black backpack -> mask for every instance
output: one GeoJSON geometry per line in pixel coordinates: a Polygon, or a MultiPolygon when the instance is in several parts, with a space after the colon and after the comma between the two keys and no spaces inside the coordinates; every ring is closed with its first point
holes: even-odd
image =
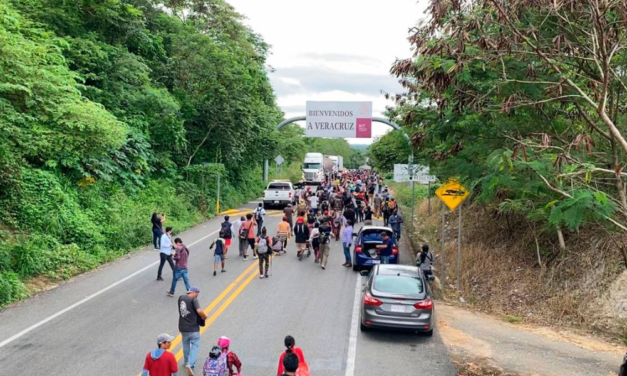
{"type": "Polygon", "coordinates": [[[221,231],[223,231],[224,235],[224,237],[228,239],[232,238],[232,226],[230,222],[223,222],[222,224],[221,231]]]}

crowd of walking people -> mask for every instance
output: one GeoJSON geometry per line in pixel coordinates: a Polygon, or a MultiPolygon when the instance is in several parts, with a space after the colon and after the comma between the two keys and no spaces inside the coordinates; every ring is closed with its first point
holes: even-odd
{"type": "MultiPolygon", "coordinates": [[[[299,186],[294,193],[294,201],[284,209],[282,219],[272,237],[264,222],[265,211],[261,203],[253,212],[241,217],[233,224],[227,215],[220,227],[219,234],[211,243],[210,248],[214,253],[213,277],[226,272],[226,262],[233,240],[237,237],[239,256],[245,261],[249,260],[249,251],[259,264],[259,279],[271,278],[272,257],[286,255],[288,242],[293,239],[296,246],[296,255],[300,261],[313,255],[314,263],[324,270],[328,267],[331,242],[341,242],[345,257],[344,267],[352,267],[351,250],[355,224],[372,225],[373,217],[382,218],[385,226],[391,227],[396,240],[400,239],[403,220],[395,200],[390,194],[381,177],[369,171],[356,171],[331,177],[317,187],[299,186]]],[[[189,251],[180,237],[172,240],[172,227],[162,228],[166,218],[163,214],[153,213],[153,246],[160,251],[160,262],[157,274],[157,281],[163,281],[163,267],[167,261],[173,272],[173,279],[167,295],[173,298],[178,280],[182,278],[187,292],[179,297],[177,303],[185,372],[189,376],[194,376],[200,345],[200,329],[208,318],[198,302],[199,288],[190,285],[188,274],[189,251]]],[[[240,375],[242,371],[242,362],[236,354],[230,350],[231,339],[221,336],[203,364],[202,376],[229,376],[240,375]]],[[[165,333],[157,337],[157,348],[147,353],[142,374],[154,376],[176,375],[179,370],[173,354],[168,352],[175,338],[165,333]]],[[[277,375],[308,375],[308,368],[302,349],[295,347],[294,337],[287,336],[284,343],[286,350],[280,355],[277,375]]],[[[433,257],[427,245],[419,257],[423,269],[430,268],[433,257]]],[[[381,255],[382,263],[386,263],[386,257],[381,255]]]]}

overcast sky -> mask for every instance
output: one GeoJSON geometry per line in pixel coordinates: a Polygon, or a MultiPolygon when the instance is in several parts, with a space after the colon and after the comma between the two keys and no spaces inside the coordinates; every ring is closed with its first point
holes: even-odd
{"type": "MultiPolygon", "coordinates": [[[[373,101],[373,116],[381,116],[387,103],[381,92],[400,93],[402,89],[395,78],[389,75],[389,71],[396,58],[406,58],[412,55],[407,39],[408,30],[424,17],[426,0],[227,0],[240,13],[247,17],[247,23],[273,47],[267,63],[276,71],[270,75],[279,105],[288,117],[305,115],[306,100],[331,101],[373,101]]],[[[386,126],[374,123],[373,136],[378,136],[390,129],[386,126]]],[[[353,143],[371,143],[366,139],[348,139],[353,143]]]]}

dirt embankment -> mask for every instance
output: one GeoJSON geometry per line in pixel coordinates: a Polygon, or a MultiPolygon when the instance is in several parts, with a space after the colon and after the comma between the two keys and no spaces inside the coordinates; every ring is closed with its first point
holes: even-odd
{"type": "MultiPolygon", "coordinates": [[[[552,326],[554,325],[582,329],[602,334],[621,343],[627,336],[627,278],[625,250],[627,246],[627,236],[612,234],[596,229],[587,229],[575,234],[565,234],[566,250],[560,252],[557,237],[529,226],[526,221],[510,216],[500,216],[477,204],[463,208],[462,262],[460,288],[456,289],[456,267],[458,222],[457,213],[451,213],[447,208],[445,218],[445,266],[446,276],[442,277],[441,206],[437,198],[432,200],[432,213],[428,215],[426,201],[417,205],[413,232],[407,226],[415,248],[423,242],[428,242],[436,256],[436,273],[440,278],[448,301],[461,302],[469,308],[498,315],[511,323],[533,323],[552,326]]],[[[406,225],[410,222],[410,213],[405,211],[406,225]]]]}

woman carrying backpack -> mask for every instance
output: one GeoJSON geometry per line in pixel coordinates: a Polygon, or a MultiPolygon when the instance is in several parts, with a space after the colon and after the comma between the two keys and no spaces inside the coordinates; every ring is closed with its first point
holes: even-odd
{"type": "Polygon", "coordinates": [[[233,376],[240,375],[242,367],[242,364],[238,356],[233,352],[229,350],[231,340],[225,336],[221,336],[218,341],[218,346],[222,347],[222,353],[226,354],[227,368],[227,376],[233,376]]]}
{"type": "Polygon", "coordinates": [[[221,225],[221,229],[224,233],[225,244],[224,255],[224,259],[226,260],[228,258],[227,255],[232,242],[232,225],[230,222],[230,218],[227,214],[227,216],[225,216],[224,221],[221,225]]]}
{"type": "Polygon", "coordinates": [[[315,263],[319,263],[320,259],[319,257],[320,239],[320,233],[319,229],[320,225],[319,223],[315,223],[313,230],[311,231],[309,241],[314,251],[315,259],[315,263]]]}
{"type": "Polygon", "coordinates": [[[272,238],[267,235],[267,231],[266,227],[263,227],[260,236],[256,238],[255,249],[256,247],[259,263],[260,279],[268,278],[269,268],[270,252],[272,245],[272,238]],[[265,273],[264,270],[264,264],[265,266],[265,273]]]}
{"type": "Polygon", "coordinates": [[[429,250],[429,246],[425,243],[422,247],[422,252],[418,256],[417,264],[423,272],[425,276],[429,276],[433,274],[432,270],[432,266],[434,258],[433,253],[429,250]]]}
{"type": "Polygon", "coordinates": [[[298,258],[302,261],[302,255],[306,249],[306,245],[310,234],[309,229],[302,215],[297,220],[295,227],[294,225],[295,242],[297,245],[298,250],[297,254],[298,258]]]}

